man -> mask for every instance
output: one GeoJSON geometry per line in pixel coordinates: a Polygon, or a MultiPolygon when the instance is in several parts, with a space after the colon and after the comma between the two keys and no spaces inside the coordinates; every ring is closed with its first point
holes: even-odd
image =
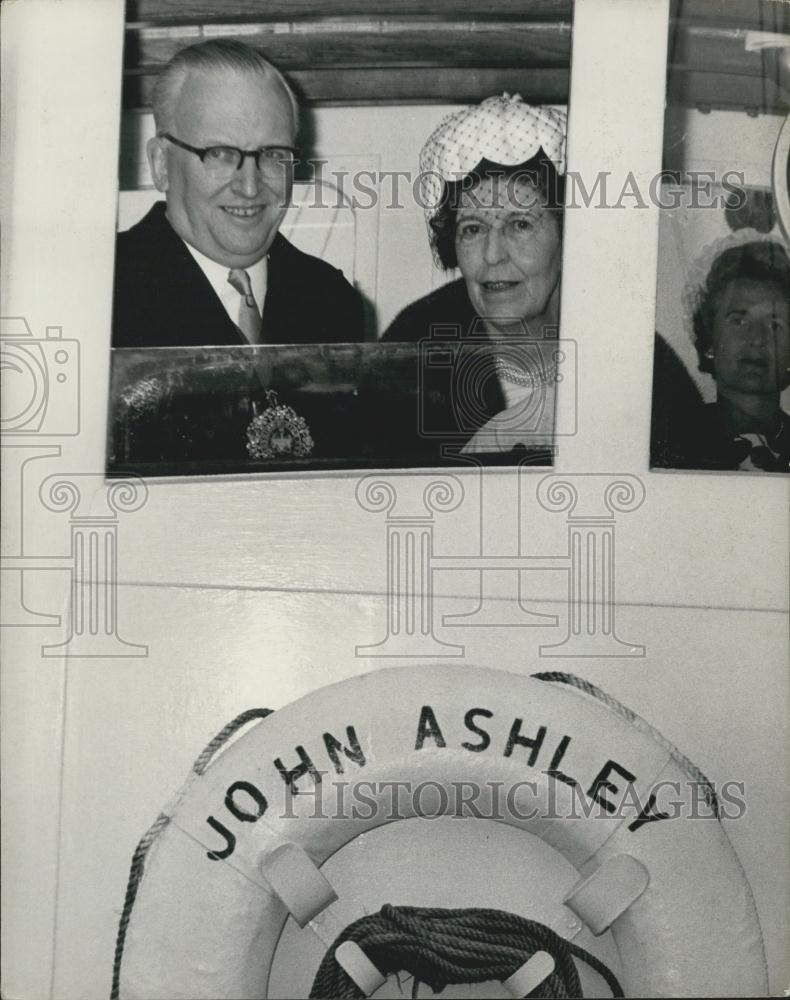
{"type": "Polygon", "coordinates": [[[336,268],[298,250],[278,233],[291,196],[298,113],[296,99],[281,74],[255,50],[234,41],[216,40],[183,49],[171,60],[159,80],[152,101],[157,135],[148,142],[147,154],[154,185],[166,196],[141,221],[117,238],[112,344],[117,347],[236,345],[266,343],[354,342],[363,338],[362,302],[358,294],[336,268]]]}

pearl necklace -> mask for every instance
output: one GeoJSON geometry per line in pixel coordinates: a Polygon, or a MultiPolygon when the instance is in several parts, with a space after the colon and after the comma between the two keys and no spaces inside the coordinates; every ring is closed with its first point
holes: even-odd
{"type": "Polygon", "coordinates": [[[500,358],[495,358],[495,371],[507,381],[516,385],[529,387],[546,386],[556,381],[558,366],[556,362],[539,372],[529,369],[525,370],[508,364],[500,358]]]}

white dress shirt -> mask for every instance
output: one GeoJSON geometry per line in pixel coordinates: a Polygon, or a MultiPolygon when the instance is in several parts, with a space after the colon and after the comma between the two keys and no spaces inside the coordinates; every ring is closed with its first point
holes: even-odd
{"type": "MultiPolygon", "coordinates": [[[[215,262],[184,241],[187,248],[205,275],[233,323],[238,325],[239,311],[242,295],[227,281],[231,268],[215,262]]],[[[244,269],[249,275],[253,294],[258,310],[262,314],[267,285],[267,258],[265,255],[260,261],[244,269]]]]}

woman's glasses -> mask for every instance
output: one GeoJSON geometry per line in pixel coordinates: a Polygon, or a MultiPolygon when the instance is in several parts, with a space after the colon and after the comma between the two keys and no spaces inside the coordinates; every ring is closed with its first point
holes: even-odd
{"type": "Polygon", "coordinates": [[[533,239],[540,222],[540,217],[517,216],[507,220],[490,223],[475,219],[464,220],[458,223],[456,230],[456,242],[465,246],[469,246],[484,242],[492,229],[500,229],[508,241],[517,245],[526,243],[533,239]]]}

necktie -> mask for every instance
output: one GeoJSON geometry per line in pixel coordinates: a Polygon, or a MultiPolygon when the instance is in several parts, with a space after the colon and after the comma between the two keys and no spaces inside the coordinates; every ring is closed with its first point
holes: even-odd
{"type": "Polygon", "coordinates": [[[250,277],[246,270],[238,269],[231,269],[228,276],[228,281],[231,285],[241,296],[237,324],[243,335],[250,344],[259,344],[261,340],[261,317],[252,292],[250,277]]]}

